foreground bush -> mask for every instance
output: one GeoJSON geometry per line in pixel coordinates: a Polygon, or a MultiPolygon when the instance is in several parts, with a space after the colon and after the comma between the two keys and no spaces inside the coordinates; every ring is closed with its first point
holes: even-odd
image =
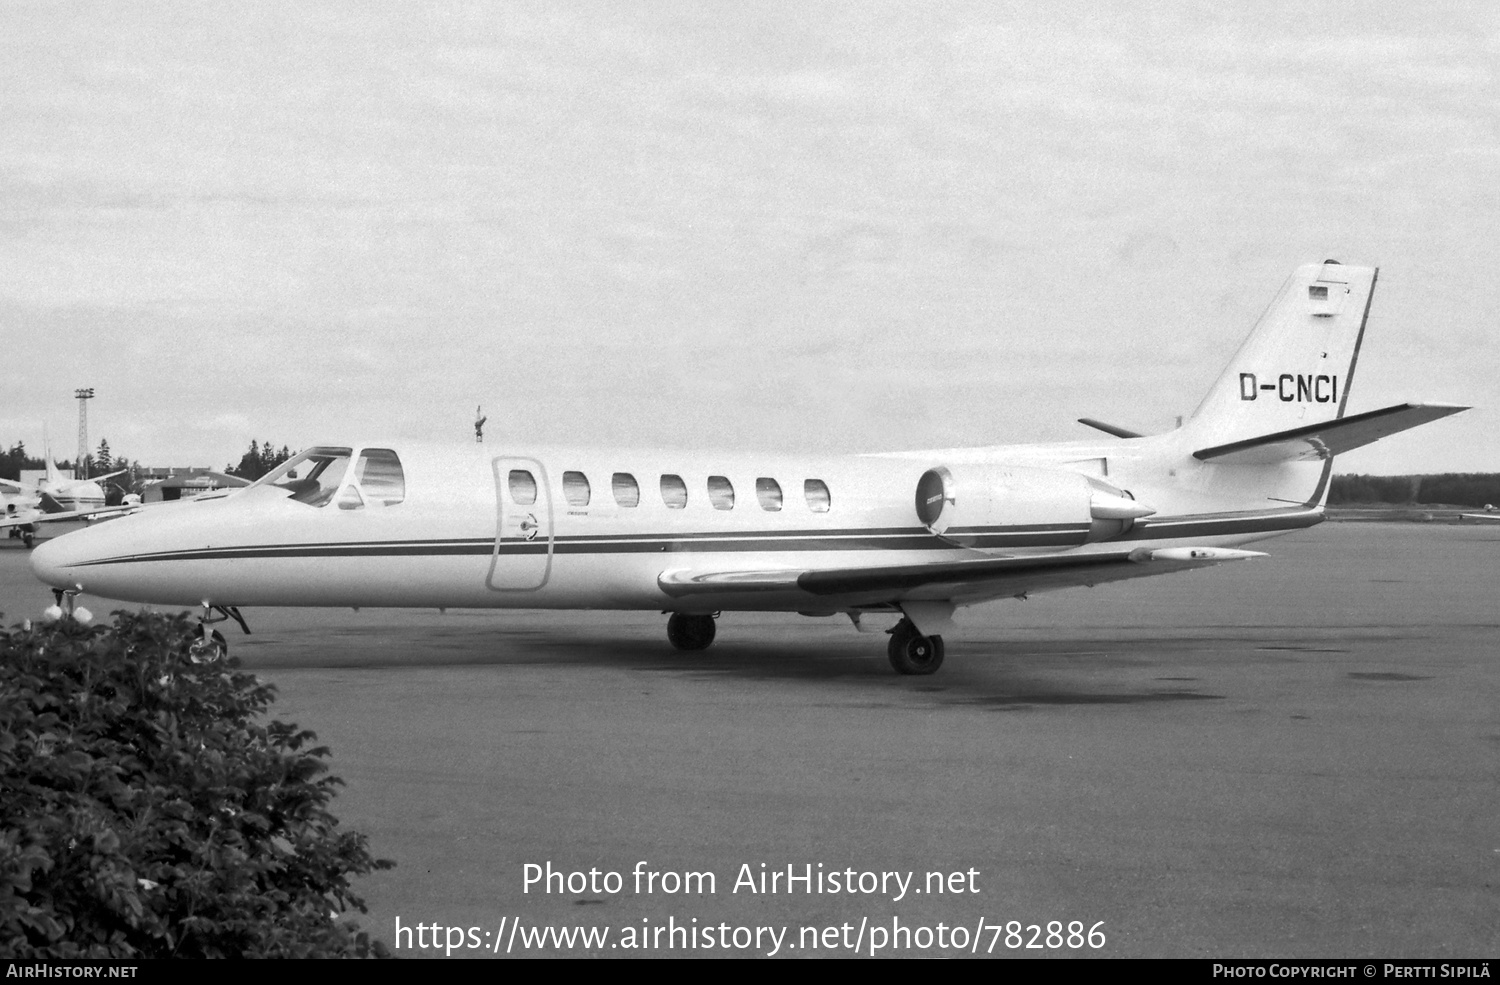
{"type": "Polygon", "coordinates": [[[273,688],[238,670],[237,660],[195,664],[187,650],[198,629],[185,616],[118,613],[115,626],[84,627],[68,618],[52,626],[8,631],[0,639],[0,955],[19,957],[365,956],[385,953],[385,947],[334,918],[333,911],[366,910],[348,879],[392,864],[371,858],[363,835],[341,830],[327,806],[341,780],[325,775],[326,747],[308,748],[314,734],[262,716],[273,700],[273,688]]]}

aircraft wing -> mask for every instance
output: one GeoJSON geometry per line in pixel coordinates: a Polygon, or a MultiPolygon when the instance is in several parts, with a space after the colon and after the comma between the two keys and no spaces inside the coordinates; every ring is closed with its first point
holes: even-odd
{"type": "Polygon", "coordinates": [[[1471,520],[1486,522],[1500,522],[1500,513],[1480,513],[1478,514],[1460,514],[1461,518],[1471,520]]]}
{"type": "Polygon", "coordinates": [[[1228,464],[1260,465],[1286,461],[1307,461],[1328,459],[1393,434],[1469,409],[1461,405],[1406,403],[1322,423],[1296,428],[1195,451],[1193,456],[1200,460],[1228,464]]]}
{"type": "Polygon", "coordinates": [[[68,481],[49,490],[53,494],[64,493],[73,488],[90,483],[99,483],[106,479],[122,474],[127,470],[119,470],[102,475],[76,479],[68,481]]]}
{"type": "Polygon", "coordinates": [[[1214,547],[1181,547],[1111,552],[992,558],[906,565],[811,569],[749,570],[708,572],[689,569],[666,570],[658,576],[658,585],[668,596],[713,601],[715,597],[775,594],[799,595],[803,599],[854,605],[925,600],[949,600],[959,604],[1193,569],[1229,561],[1265,556],[1260,552],[1214,547]]]}
{"type": "Polygon", "coordinates": [[[138,505],[91,508],[83,510],[56,512],[45,512],[37,510],[4,518],[0,523],[0,529],[11,527],[68,520],[94,518],[117,515],[137,510],[142,508],[138,505]]]}

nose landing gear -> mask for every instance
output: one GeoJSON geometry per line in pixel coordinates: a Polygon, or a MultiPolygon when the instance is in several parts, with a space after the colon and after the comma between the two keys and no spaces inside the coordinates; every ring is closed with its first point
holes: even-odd
{"type": "Polygon", "coordinates": [[[200,624],[202,633],[188,645],[188,657],[194,663],[214,663],[227,656],[227,641],[218,630],[210,630],[208,624],[200,624]]]}
{"type": "Polygon", "coordinates": [[[188,657],[195,663],[209,663],[218,661],[227,656],[228,648],[226,639],[219,631],[211,629],[210,625],[231,619],[235,621],[247,636],[251,633],[237,607],[213,604],[205,600],[203,604],[203,613],[199,621],[200,635],[189,644],[188,657]]]}

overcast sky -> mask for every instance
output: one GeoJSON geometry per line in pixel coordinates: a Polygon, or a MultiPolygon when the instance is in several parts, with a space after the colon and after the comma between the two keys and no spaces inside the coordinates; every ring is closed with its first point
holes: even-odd
{"type": "Polygon", "coordinates": [[[62,458],[76,451],[74,387],[94,386],[89,436],[147,464],[224,466],[256,438],[297,446],[370,437],[471,441],[475,405],[488,413],[487,443],[547,441],[859,451],[1090,437],[1080,415],[1154,432],[1191,411],[1293,267],[1328,257],[1382,267],[1350,412],[1417,398],[1474,404],[1477,409],[1338,459],[1338,472],[1500,471],[1500,98],[1500,4],[1198,3],[703,3],[43,3],[8,0],[0,8],[0,330],[7,351],[0,442],[39,448],[45,423],[62,458]]]}

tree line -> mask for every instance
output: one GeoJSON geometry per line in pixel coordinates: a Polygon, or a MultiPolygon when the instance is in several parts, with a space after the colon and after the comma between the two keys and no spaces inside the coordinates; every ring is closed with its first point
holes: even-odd
{"type": "Polygon", "coordinates": [[[284,444],[278,452],[270,442],[261,443],[253,439],[238,464],[226,465],[226,473],[253,481],[260,478],[296,454],[284,444]]]}
{"type": "MultiPolygon", "coordinates": [[[[114,455],[106,438],[101,440],[97,448],[79,461],[64,459],[54,460],[57,467],[62,470],[73,469],[76,475],[98,475],[114,471],[138,469],[140,464],[122,456],[114,455]]],[[[42,470],[46,468],[45,457],[30,455],[23,442],[19,441],[0,454],[0,478],[17,481],[22,470],[42,470]]]]}
{"type": "Polygon", "coordinates": [[[1401,476],[1335,475],[1332,480],[1328,501],[1330,505],[1386,504],[1441,504],[1470,507],[1477,507],[1500,503],[1500,473],[1446,473],[1442,474],[1401,476]]]}
{"type": "MultiPolygon", "coordinates": [[[[248,449],[236,464],[230,464],[225,467],[225,473],[254,481],[296,454],[284,444],[278,452],[271,442],[252,440],[248,449]]],[[[136,472],[143,468],[140,462],[114,454],[107,439],[101,439],[96,449],[81,460],[58,459],[55,463],[62,470],[73,469],[75,475],[97,476],[116,471],[136,472]]],[[[26,448],[24,442],[18,441],[0,454],[0,479],[18,481],[22,470],[42,470],[46,468],[45,459],[40,455],[33,455],[26,448]]],[[[122,487],[130,483],[118,479],[113,481],[122,487]]]]}

